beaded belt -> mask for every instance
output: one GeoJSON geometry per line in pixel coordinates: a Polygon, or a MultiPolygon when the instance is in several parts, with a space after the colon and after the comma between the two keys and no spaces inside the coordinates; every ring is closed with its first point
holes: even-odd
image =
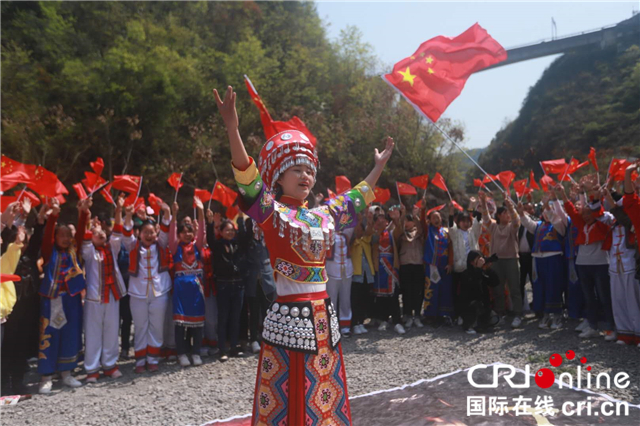
{"type": "Polygon", "coordinates": [[[330,299],[324,299],[293,302],[279,300],[273,303],[269,309],[264,321],[263,340],[270,345],[298,352],[318,354],[318,342],[329,339],[329,344],[333,349],[340,341],[339,323],[337,316],[330,299]]]}

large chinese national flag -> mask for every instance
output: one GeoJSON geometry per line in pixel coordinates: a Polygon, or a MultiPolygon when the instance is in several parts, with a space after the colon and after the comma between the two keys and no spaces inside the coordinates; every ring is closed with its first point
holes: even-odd
{"type": "Polygon", "coordinates": [[[433,121],[437,121],[449,105],[461,92],[467,80],[471,74],[507,59],[507,54],[504,48],[495,40],[477,23],[463,33],[453,38],[438,36],[422,43],[415,53],[395,64],[392,72],[384,76],[385,80],[405,97],[410,103],[433,121]]]}

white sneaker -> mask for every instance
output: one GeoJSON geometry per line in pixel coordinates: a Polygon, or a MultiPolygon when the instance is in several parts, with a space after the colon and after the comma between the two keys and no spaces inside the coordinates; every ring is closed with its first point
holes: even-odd
{"type": "Polygon", "coordinates": [[[415,318],[414,321],[414,325],[418,328],[423,328],[424,326],[422,322],[421,322],[419,318],[415,318]]]}
{"type": "Polygon", "coordinates": [[[574,331],[579,332],[580,332],[584,331],[586,327],[588,327],[589,324],[587,319],[583,319],[581,323],[574,329],[574,331]]]}
{"type": "Polygon", "coordinates": [[[472,328],[465,330],[465,332],[466,334],[473,335],[477,334],[476,330],[475,330],[472,328]]]}
{"type": "Polygon", "coordinates": [[[407,328],[411,328],[413,326],[414,322],[413,318],[410,318],[405,322],[404,327],[407,328]]]}
{"type": "Polygon", "coordinates": [[[604,334],[605,335],[604,340],[607,341],[613,341],[617,340],[617,333],[614,331],[605,331],[604,334]]]}
{"type": "Polygon", "coordinates": [[[402,325],[402,324],[399,323],[395,325],[394,329],[398,334],[402,335],[406,333],[406,331],[402,325]]]}
{"type": "Polygon", "coordinates": [[[579,337],[582,338],[586,338],[597,337],[600,335],[598,331],[593,329],[589,326],[590,327],[585,328],[585,330],[579,334],[579,337]]]}
{"type": "Polygon", "coordinates": [[[622,345],[626,345],[626,343],[622,340],[618,340],[617,339],[616,344],[622,345]]]}
{"type": "Polygon", "coordinates": [[[540,322],[539,321],[538,328],[541,329],[549,329],[550,321],[551,323],[551,318],[549,314],[548,313],[544,313],[544,315],[540,322]]]}
{"type": "Polygon", "coordinates": [[[503,316],[499,316],[499,320],[495,325],[495,327],[500,327],[504,325],[506,320],[505,318],[507,317],[503,316]]]}
{"type": "Polygon", "coordinates": [[[638,343],[637,347],[640,348],[640,343],[638,343]]]}
{"type": "Polygon", "coordinates": [[[208,351],[209,355],[211,356],[215,355],[219,353],[219,348],[215,347],[216,348],[209,348],[208,351]]]}
{"type": "Polygon", "coordinates": [[[387,329],[387,323],[386,321],[382,321],[378,328],[378,331],[386,331],[387,329]]]}
{"type": "Polygon", "coordinates": [[[460,326],[462,326],[463,325],[463,321],[462,317],[458,317],[457,321],[457,325],[460,326]]]}
{"type": "Polygon", "coordinates": [[[368,332],[368,331],[366,327],[365,328],[364,324],[362,324],[360,325],[360,329],[362,333],[363,334],[369,333],[368,332]]]}
{"type": "Polygon", "coordinates": [[[518,328],[521,326],[522,322],[522,321],[521,317],[517,316],[515,316],[511,324],[511,327],[514,328],[518,328]]]}
{"type": "Polygon", "coordinates": [[[208,357],[209,355],[209,348],[205,347],[201,347],[200,352],[200,357],[208,357]]]}
{"type": "Polygon", "coordinates": [[[199,366],[203,364],[202,360],[200,356],[196,354],[195,354],[193,356],[192,354],[193,365],[195,366],[199,366]]]}
{"type": "Polygon", "coordinates": [[[261,347],[259,342],[257,341],[255,341],[251,343],[251,349],[252,353],[256,354],[260,352],[261,347]]]}
{"type": "Polygon", "coordinates": [[[69,374],[62,379],[63,384],[69,387],[74,388],[81,387],[82,383],[69,374]]]}
{"type": "Polygon", "coordinates": [[[42,394],[50,394],[52,390],[52,380],[50,379],[45,381],[41,381],[39,385],[39,393],[42,394]]]}
{"type": "Polygon", "coordinates": [[[191,365],[191,364],[188,358],[185,354],[181,354],[183,355],[178,355],[178,359],[179,363],[182,367],[186,367],[191,365]]]}
{"type": "Polygon", "coordinates": [[[554,330],[561,328],[562,324],[562,317],[560,314],[556,315],[552,315],[552,322],[550,328],[554,330]]]}
{"type": "Polygon", "coordinates": [[[353,331],[354,335],[360,335],[364,333],[361,330],[362,325],[356,325],[353,327],[353,331]]]}
{"type": "Polygon", "coordinates": [[[351,333],[351,331],[349,327],[343,327],[340,331],[341,334],[345,337],[350,337],[351,333]]]}
{"type": "Polygon", "coordinates": [[[171,362],[176,361],[177,358],[176,355],[170,355],[167,359],[168,362],[171,362]]]}

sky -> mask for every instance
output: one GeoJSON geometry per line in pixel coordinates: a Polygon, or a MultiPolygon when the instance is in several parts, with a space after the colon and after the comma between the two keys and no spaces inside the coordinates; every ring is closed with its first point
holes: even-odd
{"type": "MultiPolygon", "coordinates": [[[[455,37],[477,22],[506,49],[551,38],[552,25],[551,20],[555,20],[558,37],[599,28],[630,18],[634,10],[638,10],[638,2],[413,2],[332,2],[319,0],[316,4],[319,14],[326,24],[329,38],[333,40],[348,26],[356,26],[362,31],[363,41],[371,45],[376,55],[390,70],[394,63],[412,54],[422,42],[439,35],[455,37]]],[[[461,94],[448,108],[444,116],[463,122],[466,130],[465,144],[468,148],[486,147],[506,121],[515,119],[529,90],[558,55],[525,61],[472,75],[461,94]]]]}

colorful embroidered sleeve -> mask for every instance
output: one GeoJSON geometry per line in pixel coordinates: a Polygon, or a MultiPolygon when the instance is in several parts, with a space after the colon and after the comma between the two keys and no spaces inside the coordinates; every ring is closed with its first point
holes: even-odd
{"type": "Polygon", "coordinates": [[[326,204],[335,221],[337,231],[341,231],[355,226],[358,213],[365,209],[367,205],[374,201],[375,197],[373,190],[367,182],[363,181],[351,189],[334,198],[329,199],[326,204]]]}
{"type": "Polygon", "coordinates": [[[274,209],[274,202],[271,192],[266,189],[253,159],[250,156],[250,166],[244,171],[238,169],[232,164],[235,179],[238,186],[241,198],[239,205],[242,211],[248,215],[259,224],[265,223],[273,213],[274,209]]]}

